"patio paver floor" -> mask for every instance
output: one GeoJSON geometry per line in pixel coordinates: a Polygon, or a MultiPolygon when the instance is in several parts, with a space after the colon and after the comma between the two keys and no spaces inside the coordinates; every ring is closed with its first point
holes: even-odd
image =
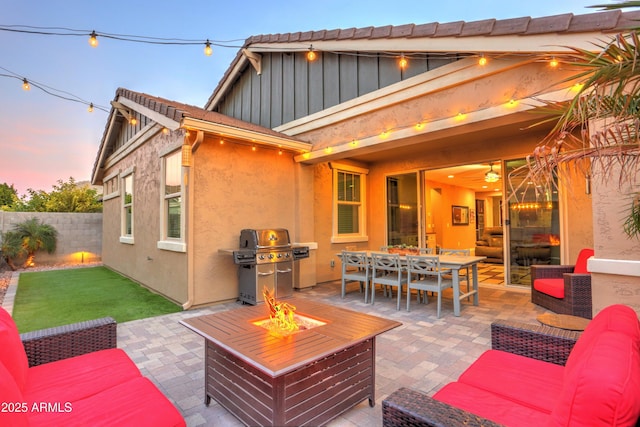
{"type": "MultiPolygon", "coordinates": [[[[328,424],[333,427],[363,426],[374,427],[382,425],[381,405],[384,398],[400,387],[406,386],[432,394],[447,383],[454,380],[484,351],[490,348],[490,323],[498,319],[508,319],[536,323],[536,316],[546,311],[531,303],[529,292],[494,286],[480,286],[480,306],[475,306],[463,300],[460,317],[454,317],[450,293],[444,292],[442,318],[436,319],[435,298],[427,305],[420,305],[412,301],[411,312],[406,312],[404,299],[401,311],[397,311],[395,299],[389,299],[379,296],[373,306],[364,303],[357,283],[350,284],[345,299],[341,299],[339,281],[319,285],[311,289],[295,292],[295,297],[310,298],[373,315],[389,318],[402,322],[402,326],[378,336],[376,344],[376,406],[371,408],[366,400],[328,424]]],[[[241,307],[240,303],[233,302],[204,308],[118,324],[118,346],[124,349],[137,364],[144,375],[148,376],[182,412],[189,426],[242,426],[237,419],[214,401],[208,407],[204,405],[204,339],[178,323],[182,319],[241,307]]]]}

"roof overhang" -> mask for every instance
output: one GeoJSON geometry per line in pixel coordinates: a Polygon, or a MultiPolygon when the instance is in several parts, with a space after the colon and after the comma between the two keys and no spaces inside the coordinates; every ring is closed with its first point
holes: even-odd
{"type": "Polygon", "coordinates": [[[180,124],[181,127],[187,130],[193,130],[218,135],[224,138],[230,138],[250,144],[260,145],[302,153],[310,151],[312,146],[310,143],[298,141],[291,139],[226,125],[194,118],[190,117],[183,117],[180,124]]]}
{"type": "Polygon", "coordinates": [[[331,40],[321,40],[309,42],[285,42],[253,43],[245,48],[250,52],[260,53],[265,52],[299,52],[308,51],[312,44],[313,50],[322,55],[322,51],[337,53],[360,52],[430,53],[451,54],[512,54],[517,53],[536,54],[565,54],[573,52],[570,47],[591,50],[596,49],[594,43],[600,41],[603,37],[602,32],[596,33],[584,33],[564,34],[559,38],[557,33],[549,33],[524,36],[512,35],[485,37],[481,36],[473,37],[449,37],[435,38],[431,37],[417,38],[393,39],[331,40]]]}

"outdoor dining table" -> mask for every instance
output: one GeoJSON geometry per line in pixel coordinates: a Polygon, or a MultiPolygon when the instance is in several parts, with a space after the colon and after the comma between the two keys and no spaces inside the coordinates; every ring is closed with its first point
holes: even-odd
{"type": "MultiPolygon", "coordinates": [[[[484,256],[448,255],[438,255],[440,262],[440,266],[451,270],[452,279],[454,316],[460,316],[460,300],[473,296],[473,305],[477,306],[479,304],[478,283],[478,264],[487,258],[484,256]],[[463,268],[471,267],[472,275],[471,288],[467,292],[461,293],[460,284],[460,278],[459,271],[463,268]]],[[[355,252],[365,252],[370,262],[371,260],[371,253],[379,253],[376,251],[352,251],[355,252]]],[[[401,262],[406,262],[406,255],[400,255],[401,262]]],[[[426,254],[423,256],[432,256],[434,255],[426,254]]],[[[339,258],[342,255],[338,254],[339,258]]],[[[417,254],[414,256],[421,256],[417,254]]]]}

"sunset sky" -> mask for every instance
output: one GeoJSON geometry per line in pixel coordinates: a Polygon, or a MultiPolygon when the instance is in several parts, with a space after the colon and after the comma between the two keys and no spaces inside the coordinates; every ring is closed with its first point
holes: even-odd
{"type": "Polygon", "coordinates": [[[98,2],[71,0],[1,0],[0,31],[0,183],[13,184],[21,196],[29,188],[48,191],[61,179],[89,180],[108,114],[98,109],[89,114],[85,104],[50,95],[34,86],[29,92],[22,89],[22,79],[26,78],[66,98],[83,100],[108,109],[118,86],[202,107],[214,89],[245,39],[252,35],[328,29],[438,22],[471,21],[493,18],[537,17],[567,13],[582,14],[596,12],[586,6],[616,2],[579,0],[540,0],[532,2],[518,2],[511,0],[464,0],[445,2],[429,0],[395,1],[362,0],[350,1],[323,0],[314,2],[274,0],[268,2],[252,0],[241,2],[207,0],[197,1],[162,2],[147,0],[113,0],[98,2]],[[209,40],[224,47],[214,45],[213,55],[208,57],[203,54],[204,45],[156,45],[100,38],[98,48],[89,47],[87,36],[92,32],[188,40],[209,40]],[[23,32],[30,31],[63,32],[67,29],[85,31],[72,36],[35,34],[23,32]]]}

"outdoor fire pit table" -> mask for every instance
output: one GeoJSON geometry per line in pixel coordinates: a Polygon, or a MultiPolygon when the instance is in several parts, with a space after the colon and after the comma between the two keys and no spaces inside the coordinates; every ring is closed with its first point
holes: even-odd
{"type": "Polygon", "coordinates": [[[265,305],[250,306],[219,313],[186,319],[180,323],[205,338],[205,403],[209,405],[211,397],[246,424],[278,426],[322,425],[366,399],[372,407],[375,403],[375,340],[377,335],[401,325],[402,323],[317,302],[293,298],[286,301],[296,307],[296,315],[309,319],[313,325],[287,336],[279,335],[259,325],[269,316],[265,305]]]}

